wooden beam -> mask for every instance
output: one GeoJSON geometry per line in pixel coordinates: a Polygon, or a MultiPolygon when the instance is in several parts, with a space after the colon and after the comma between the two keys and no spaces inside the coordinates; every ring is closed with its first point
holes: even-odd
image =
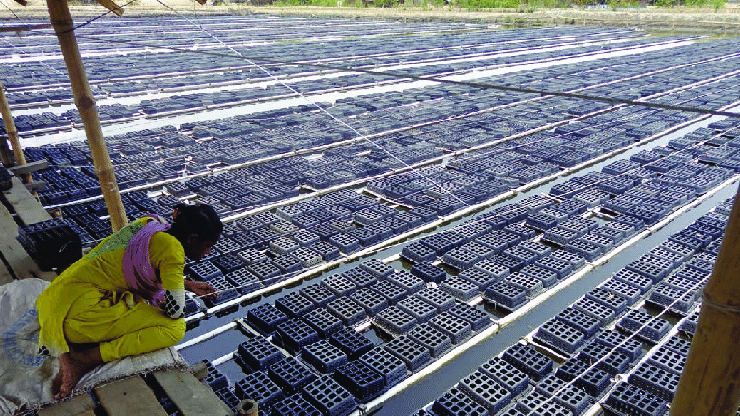
{"type": "Polygon", "coordinates": [[[47,0],[51,23],[55,30],[68,71],[74,99],[84,125],[87,138],[96,173],[100,181],[101,189],[111,220],[113,231],[119,230],[128,222],[116,179],[114,169],[104,140],[94,96],[90,88],[74,33],[74,27],[67,0],[47,0]]]}
{"type": "Polygon", "coordinates": [[[740,349],[737,344],[740,339],[740,261],[740,193],[735,199],[716,262],[711,276],[704,289],[704,298],[696,330],[685,366],[680,379],[670,411],[670,416],[725,416],[736,415],[740,402],[740,384],[737,379],[740,372],[740,349]]]}
{"type": "Polygon", "coordinates": [[[185,371],[173,370],[153,372],[155,378],[166,394],[178,408],[182,412],[183,416],[197,416],[201,415],[218,416],[232,416],[234,413],[226,404],[215,395],[212,389],[196,379],[195,376],[185,371]]]}
{"type": "Polygon", "coordinates": [[[4,197],[11,206],[13,210],[18,216],[24,225],[28,225],[33,224],[51,219],[51,217],[39,202],[25,187],[17,177],[11,179],[13,184],[10,190],[4,192],[4,197]]]}
{"type": "Polygon", "coordinates": [[[103,408],[109,416],[125,416],[136,415],[159,416],[168,416],[164,409],[158,401],[154,394],[141,377],[137,376],[133,376],[128,378],[100,386],[95,387],[94,390],[103,408]]]}
{"type": "Polygon", "coordinates": [[[28,163],[18,164],[15,166],[7,168],[16,175],[22,175],[37,171],[48,167],[48,161],[44,159],[45,160],[41,160],[28,163]]]}
{"type": "Polygon", "coordinates": [[[95,404],[92,399],[88,394],[82,394],[72,398],[72,399],[44,407],[38,411],[38,416],[95,416],[95,404]]]}
{"type": "MultiPolygon", "coordinates": [[[[15,160],[15,164],[20,165],[26,164],[26,160],[18,136],[17,131],[4,90],[4,87],[0,81],[0,110],[7,134],[12,146],[13,153],[15,160]]],[[[24,183],[31,183],[32,179],[30,173],[24,173],[21,177],[24,183]]]]}
{"type": "Polygon", "coordinates": [[[22,246],[16,239],[18,232],[18,228],[11,214],[3,204],[0,204],[0,251],[4,261],[4,265],[3,281],[14,277],[18,279],[33,278],[40,278],[48,281],[52,281],[56,277],[56,273],[41,271],[22,246]]]}

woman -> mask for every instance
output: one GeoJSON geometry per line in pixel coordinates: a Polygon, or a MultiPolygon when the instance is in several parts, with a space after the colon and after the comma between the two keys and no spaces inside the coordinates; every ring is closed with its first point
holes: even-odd
{"type": "Polygon", "coordinates": [[[39,343],[41,352],[61,357],[59,371],[52,384],[52,392],[56,400],[66,397],[86,373],[102,363],[175,345],[185,334],[185,323],[182,317],[186,289],[200,296],[214,296],[216,290],[208,283],[185,281],[183,272],[185,257],[196,261],[207,255],[220,236],[224,226],[212,206],[179,204],[175,207],[171,227],[162,218],[144,217],[136,220],[104,240],[82,259],[76,262],[56,278],[36,301],[41,329],[39,343]]]}

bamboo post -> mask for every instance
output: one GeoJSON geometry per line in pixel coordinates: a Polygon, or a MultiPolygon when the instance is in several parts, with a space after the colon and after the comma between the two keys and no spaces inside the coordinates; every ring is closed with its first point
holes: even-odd
{"type": "Polygon", "coordinates": [[[114,171],[103,136],[98,114],[93,95],[90,89],[74,33],[72,20],[68,6],[67,0],[47,0],[51,23],[57,35],[68,71],[75,103],[78,109],[83,122],[96,173],[99,179],[102,192],[111,220],[113,230],[116,231],[126,225],[127,221],[114,171]]]}
{"type": "Polygon", "coordinates": [[[704,289],[704,299],[699,317],[696,333],[693,338],[689,355],[678,385],[670,412],[670,416],[726,416],[735,415],[740,405],[740,349],[738,345],[740,336],[740,192],[733,205],[717,259],[711,276],[704,289]]]}
{"type": "MultiPolygon", "coordinates": [[[[5,128],[13,150],[14,164],[11,160],[10,166],[13,166],[13,164],[22,165],[26,164],[26,160],[19,140],[16,127],[14,121],[4,90],[3,82],[0,82],[0,109],[5,128]]],[[[31,173],[21,174],[22,182],[28,184],[32,183],[31,173]]],[[[2,163],[6,163],[5,158],[2,163]]]]}

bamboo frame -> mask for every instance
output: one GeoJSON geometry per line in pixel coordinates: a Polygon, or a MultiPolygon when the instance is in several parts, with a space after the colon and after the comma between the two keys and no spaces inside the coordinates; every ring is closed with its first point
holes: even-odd
{"type": "Polygon", "coordinates": [[[47,0],[51,23],[57,35],[69,75],[75,102],[83,122],[96,173],[99,179],[102,192],[111,220],[112,227],[115,232],[127,224],[125,209],[122,202],[114,171],[103,136],[97,109],[86,75],[74,33],[72,20],[68,6],[67,0],[47,0]]]}
{"type": "MultiPolygon", "coordinates": [[[[3,82],[0,82],[0,109],[8,138],[11,143],[14,158],[14,162],[11,161],[10,165],[26,165],[26,160],[18,137],[17,130],[4,90],[3,82]]],[[[21,174],[22,183],[27,184],[32,183],[31,173],[21,174]]],[[[4,159],[2,163],[7,163],[4,159]]]]}
{"type": "Polygon", "coordinates": [[[740,211],[740,191],[733,205],[720,250],[711,276],[704,290],[704,300],[699,317],[697,329],[692,342],[687,361],[681,376],[670,412],[670,416],[734,416],[740,405],[740,384],[737,379],[740,372],[740,349],[738,345],[740,338],[740,211]]]}

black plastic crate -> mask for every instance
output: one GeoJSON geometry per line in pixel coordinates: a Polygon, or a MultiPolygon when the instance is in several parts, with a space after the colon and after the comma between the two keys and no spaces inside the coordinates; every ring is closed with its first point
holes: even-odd
{"type": "MultiPolygon", "coordinates": [[[[503,264],[492,256],[492,258],[483,260],[476,263],[473,267],[473,269],[477,269],[482,271],[490,275],[494,280],[494,281],[498,281],[504,278],[510,274],[512,270],[507,264],[503,264]]],[[[464,271],[461,275],[465,273],[464,271]]]]}
{"type": "Polygon", "coordinates": [[[486,299],[490,302],[494,303],[497,307],[501,307],[507,310],[513,311],[527,301],[526,291],[523,289],[506,282],[497,282],[486,289],[484,294],[486,299]]]}
{"type": "Polygon", "coordinates": [[[619,383],[613,390],[603,405],[603,407],[618,414],[623,414],[639,416],[663,416],[667,409],[667,405],[666,401],[630,383],[619,383]]]}
{"type": "Polygon", "coordinates": [[[522,269],[519,273],[536,278],[541,282],[543,288],[548,288],[556,284],[559,278],[558,273],[553,270],[541,267],[534,264],[530,264],[522,269]]]}
{"type": "Polygon", "coordinates": [[[683,371],[686,361],[686,356],[682,354],[664,346],[661,346],[654,351],[647,360],[647,362],[675,373],[679,374],[683,371]]]}
{"type": "Polygon", "coordinates": [[[276,333],[281,343],[289,350],[295,352],[299,351],[306,345],[319,340],[319,336],[316,330],[315,330],[299,318],[292,318],[280,323],[277,327],[276,333]]]}
{"type": "Polygon", "coordinates": [[[360,356],[359,360],[384,376],[386,388],[391,387],[395,385],[407,376],[407,368],[405,363],[399,358],[386,351],[382,346],[378,346],[360,356]]]}
{"type": "Polygon", "coordinates": [[[385,331],[395,335],[404,334],[411,330],[417,323],[416,318],[415,317],[396,306],[391,306],[384,309],[375,316],[374,321],[375,324],[385,331]]]}
{"type": "Polygon", "coordinates": [[[324,376],[307,385],[303,391],[304,397],[323,414],[327,416],[345,416],[352,412],[357,406],[356,399],[342,386],[329,376],[324,376]]]}
{"type": "Polygon", "coordinates": [[[238,345],[237,354],[243,363],[253,370],[267,370],[271,365],[284,359],[285,357],[281,351],[264,338],[260,337],[254,337],[238,345]]]}
{"type": "Polygon", "coordinates": [[[315,304],[316,306],[321,307],[325,306],[336,298],[335,294],[325,286],[319,283],[309,285],[301,288],[299,291],[300,294],[315,304]]]}
{"type": "Polygon", "coordinates": [[[529,377],[523,372],[502,358],[500,357],[494,357],[479,367],[480,371],[488,375],[510,391],[514,397],[522,392],[529,386],[529,377]]]}
{"type": "Polygon", "coordinates": [[[270,304],[265,303],[247,311],[247,322],[257,330],[264,334],[270,334],[274,332],[278,325],[288,319],[287,315],[282,312],[270,304]]]}
{"type": "Polygon", "coordinates": [[[341,275],[353,283],[359,288],[363,288],[370,287],[377,283],[377,278],[366,270],[359,267],[355,267],[344,272],[341,275]]]}
{"type": "Polygon", "coordinates": [[[435,306],[420,298],[414,296],[410,296],[405,299],[398,302],[397,306],[403,310],[416,318],[418,322],[425,322],[435,316],[439,311],[435,306]]]}
{"type": "Polygon", "coordinates": [[[383,346],[390,353],[403,361],[411,372],[415,371],[426,365],[431,359],[430,351],[424,346],[415,341],[407,335],[402,335],[392,340],[383,346]]]}
{"type": "Polygon", "coordinates": [[[457,269],[462,270],[470,268],[474,263],[480,259],[480,256],[461,247],[450,250],[441,256],[441,262],[457,269]]]}
{"type": "Polygon", "coordinates": [[[615,292],[602,288],[598,287],[586,293],[585,297],[593,300],[613,310],[615,314],[619,314],[627,308],[628,301],[615,292]]]}
{"type": "MultiPolygon", "coordinates": [[[[642,292],[638,287],[616,279],[614,278],[608,278],[603,284],[599,286],[599,288],[613,295],[618,299],[622,299],[625,303],[625,307],[636,303],[640,299],[642,292]]],[[[585,296],[589,296],[588,292],[585,296]]]]}
{"type": "Polygon", "coordinates": [[[516,404],[516,409],[526,415],[538,415],[545,414],[555,416],[572,416],[573,414],[569,409],[540,392],[536,390],[533,390],[520,397],[516,404]]]}
{"type": "Polygon", "coordinates": [[[505,350],[502,356],[505,360],[526,374],[536,382],[552,371],[553,367],[553,361],[549,358],[532,347],[521,343],[517,343],[505,350]]]}
{"type": "Polygon", "coordinates": [[[439,416],[488,416],[489,412],[487,408],[477,402],[458,388],[453,387],[433,402],[432,411],[439,416]]]}
{"type": "Polygon", "coordinates": [[[220,388],[214,391],[217,397],[228,406],[232,411],[236,412],[240,401],[232,390],[227,387],[225,388],[220,388]]]}
{"type": "Polygon", "coordinates": [[[224,276],[227,281],[228,281],[243,295],[251,293],[263,287],[258,278],[251,273],[246,268],[242,268],[232,271],[224,276]]]}
{"type": "Polygon", "coordinates": [[[636,260],[624,266],[626,269],[633,271],[637,273],[650,279],[654,283],[659,281],[666,277],[670,270],[669,269],[653,263],[642,260],[636,260]]]}
{"type": "Polygon", "coordinates": [[[431,325],[439,330],[449,336],[454,344],[458,344],[470,335],[472,331],[471,325],[466,321],[453,315],[448,312],[442,312],[430,320],[431,325]]]}
{"type": "Polygon", "coordinates": [[[617,322],[616,327],[630,333],[637,333],[638,336],[652,343],[657,343],[661,338],[667,334],[671,327],[667,321],[661,318],[655,318],[643,311],[632,309],[621,319],[617,322]]]}
{"type": "Polygon", "coordinates": [[[685,357],[687,357],[691,346],[691,342],[684,339],[678,336],[674,336],[669,338],[664,345],[664,347],[673,351],[685,357]]]}
{"type": "Polygon", "coordinates": [[[635,371],[629,375],[629,382],[648,392],[653,394],[661,399],[671,402],[672,401],[681,375],[650,363],[644,363],[637,367],[635,371]]]}
{"type": "Polygon", "coordinates": [[[573,303],[572,307],[598,320],[601,325],[605,326],[609,323],[614,320],[616,315],[613,309],[588,297],[584,297],[573,303]]]}
{"type": "Polygon", "coordinates": [[[575,267],[574,265],[566,260],[556,257],[561,253],[568,253],[563,250],[558,250],[552,254],[544,257],[538,260],[533,265],[556,273],[558,279],[562,279],[570,275],[574,271],[575,267]]]}
{"type": "Polygon", "coordinates": [[[82,257],[82,241],[79,234],[63,221],[53,220],[48,220],[39,223],[18,227],[17,240],[42,271],[50,271],[54,268],[62,268],[70,265],[82,257]]]}
{"type": "Polygon", "coordinates": [[[470,324],[473,331],[478,331],[488,326],[493,322],[490,316],[485,312],[467,304],[457,303],[447,312],[457,317],[464,320],[470,324]]]}
{"type": "Polygon", "coordinates": [[[272,281],[280,277],[282,272],[272,261],[268,260],[264,260],[249,264],[246,268],[258,278],[263,282],[272,281]]]}
{"type": "Polygon", "coordinates": [[[594,397],[598,397],[608,388],[611,383],[611,375],[605,371],[595,367],[585,370],[576,380],[575,385],[583,389],[590,395],[594,397]]]}
{"type": "Polygon", "coordinates": [[[329,341],[331,344],[336,346],[346,354],[350,360],[354,360],[372,349],[375,345],[367,337],[351,328],[343,328],[329,336],[329,341]]]}
{"type": "Polygon", "coordinates": [[[653,283],[651,279],[636,272],[631,270],[626,269],[622,269],[616,273],[611,277],[614,279],[632,285],[640,289],[641,293],[645,293],[652,287],[653,283]]]}
{"type": "Polygon", "coordinates": [[[392,305],[403,299],[407,296],[408,292],[405,288],[400,286],[392,281],[388,280],[382,280],[377,283],[373,288],[377,291],[387,299],[390,305],[392,305]]]}
{"type": "Polygon", "coordinates": [[[525,294],[530,298],[535,296],[540,293],[543,289],[543,285],[541,280],[531,276],[517,272],[515,272],[503,279],[503,281],[525,291],[525,294]]]}
{"type": "Polygon", "coordinates": [[[406,294],[412,294],[425,287],[426,287],[425,282],[421,279],[407,271],[401,270],[388,277],[387,280],[396,284],[406,290],[406,294]]]}
{"type": "Polygon", "coordinates": [[[325,374],[330,373],[348,362],[347,356],[342,350],[325,340],[321,340],[306,346],[300,354],[304,361],[311,365],[318,371],[325,374]]]}
{"type": "Polygon", "coordinates": [[[348,326],[352,326],[367,318],[367,314],[364,308],[348,297],[343,296],[334,300],[327,305],[326,309],[336,317],[341,320],[342,324],[348,326]]]}
{"type": "Polygon", "coordinates": [[[345,388],[361,402],[366,402],[380,395],[383,391],[385,387],[385,381],[383,375],[368,366],[360,361],[352,361],[337,370],[333,376],[336,381],[345,388]]]}
{"type": "Polygon", "coordinates": [[[603,330],[595,335],[594,340],[617,350],[618,351],[628,356],[632,361],[636,361],[643,353],[643,344],[637,339],[631,338],[615,330],[603,330]]]}
{"type": "Polygon", "coordinates": [[[552,318],[544,323],[538,330],[534,337],[534,340],[558,351],[569,355],[573,354],[584,342],[585,337],[584,333],[562,321],[556,318],[552,318]]]}
{"type": "Polygon", "coordinates": [[[479,370],[460,380],[458,388],[466,393],[476,401],[488,409],[491,414],[496,413],[508,404],[512,400],[512,395],[510,391],[482,371],[479,370]]]}
{"type": "Polygon", "coordinates": [[[301,317],[317,306],[307,298],[296,292],[291,292],[275,300],[275,307],[290,317],[301,317]]]}
{"type": "Polygon", "coordinates": [[[304,398],[301,393],[297,393],[289,397],[272,405],[272,416],[322,416],[321,412],[304,398]]]}
{"type": "Polygon", "coordinates": [[[223,277],[223,272],[210,261],[200,261],[186,266],[186,272],[193,280],[206,281],[219,277],[223,277]]]}
{"type": "Polygon", "coordinates": [[[434,306],[440,313],[450,309],[455,304],[455,300],[452,296],[437,288],[428,287],[414,294],[414,297],[417,297],[434,306]]]}
{"type": "Polygon", "coordinates": [[[464,271],[457,276],[462,279],[466,280],[476,285],[482,292],[491,285],[500,280],[499,276],[494,276],[487,272],[474,267],[464,271]]]}
{"type": "Polygon", "coordinates": [[[461,301],[466,302],[470,300],[476,296],[481,294],[481,289],[475,284],[469,281],[459,277],[454,276],[446,279],[438,285],[440,289],[448,293],[461,301]]]}
{"type": "Polygon", "coordinates": [[[302,318],[307,322],[309,326],[316,330],[318,334],[321,338],[326,338],[343,327],[342,321],[325,308],[316,308],[302,318]]]}
{"type": "Polygon", "coordinates": [[[663,308],[685,313],[694,305],[698,298],[700,291],[696,289],[692,290],[686,290],[671,285],[665,282],[662,282],[657,284],[647,297],[650,302],[663,308]]]}
{"type": "Polygon", "coordinates": [[[268,375],[282,390],[286,394],[292,394],[301,391],[305,386],[316,378],[315,374],[307,367],[301,363],[294,357],[287,357],[287,358],[270,366],[268,370],[268,375]]]}
{"type": "Polygon", "coordinates": [[[415,263],[419,263],[432,261],[437,258],[437,253],[434,248],[432,248],[425,244],[419,241],[417,241],[404,246],[401,253],[401,256],[415,263]]]}
{"type": "MultiPolygon", "coordinates": [[[[546,397],[551,397],[552,402],[558,403],[577,415],[582,413],[585,409],[591,406],[593,402],[592,398],[583,390],[573,385],[567,385],[566,381],[558,377],[554,374],[550,374],[535,385],[535,390],[546,397]]],[[[545,409],[540,408],[539,410],[535,410],[536,414],[545,409]]]]}
{"type": "Polygon", "coordinates": [[[363,307],[369,316],[374,316],[382,310],[388,307],[388,302],[385,297],[374,289],[363,287],[354,292],[350,297],[352,299],[362,307],[363,307]]]}
{"type": "Polygon", "coordinates": [[[447,275],[446,275],[445,271],[434,265],[430,263],[420,263],[414,265],[411,270],[412,274],[422,279],[423,281],[428,282],[439,283],[445,279],[447,275]]]}
{"type": "Polygon", "coordinates": [[[569,307],[557,314],[556,317],[584,333],[586,337],[590,337],[597,332],[600,326],[600,323],[597,319],[592,317],[573,307],[569,307]]]}
{"type": "Polygon", "coordinates": [[[258,403],[259,409],[266,409],[263,411],[269,411],[271,405],[283,399],[284,395],[281,389],[262,371],[258,371],[248,375],[244,378],[236,383],[235,390],[236,395],[241,401],[248,398],[258,403]]]}
{"type": "Polygon", "coordinates": [[[450,337],[427,323],[417,325],[409,334],[409,337],[420,344],[429,349],[430,355],[435,358],[444,354],[447,350],[451,348],[452,344],[450,337]]]}
{"type": "Polygon", "coordinates": [[[632,363],[632,359],[625,354],[596,340],[593,340],[584,346],[579,353],[578,358],[590,365],[596,363],[596,368],[600,369],[611,375],[621,374],[626,372],[632,363]]]}
{"type": "Polygon", "coordinates": [[[374,276],[379,279],[387,278],[394,273],[394,268],[391,266],[376,259],[370,259],[360,264],[359,267],[367,271],[374,276]]]}
{"type": "Polygon", "coordinates": [[[214,307],[216,305],[224,303],[237,298],[239,295],[238,289],[229,281],[223,277],[211,279],[210,283],[216,291],[214,299],[206,298],[203,299],[206,305],[210,308],[214,307]]]}

